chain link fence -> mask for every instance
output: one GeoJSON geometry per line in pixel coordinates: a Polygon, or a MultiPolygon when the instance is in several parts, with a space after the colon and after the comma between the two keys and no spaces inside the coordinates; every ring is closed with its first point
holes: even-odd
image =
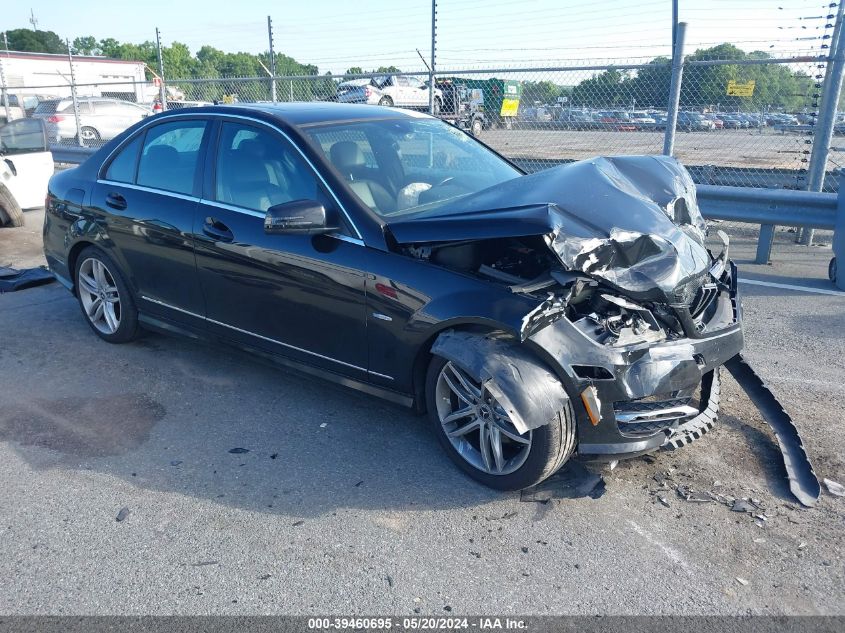
{"type": "MultiPolygon", "coordinates": [[[[611,63],[578,63],[557,67],[438,69],[435,82],[434,114],[472,134],[529,172],[598,155],[662,153],[667,124],[673,60],[660,57],[652,59],[615,60],[611,63]]],[[[807,189],[808,168],[827,57],[818,53],[776,59],[763,54],[735,59],[719,58],[718,52],[711,58],[693,55],[685,61],[673,152],[688,167],[697,183],[737,186],[807,189]]],[[[395,73],[222,78],[165,78],[163,93],[159,81],[3,85],[0,115],[8,118],[33,117],[44,119],[53,145],[98,147],[136,122],[159,111],[215,104],[294,102],[332,102],[377,104],[429,111],[428,73],[395,73]]],[[[835,172],[845,156],[836,146],[841,137],[835,137],[823,189],[834,190],[835,172]]],[[[845,124],[837,124],[835,131],[845,131],[845,124]]]]}

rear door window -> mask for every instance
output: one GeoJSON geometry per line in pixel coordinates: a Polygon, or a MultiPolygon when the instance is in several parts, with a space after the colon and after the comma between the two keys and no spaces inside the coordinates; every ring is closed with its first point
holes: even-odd
{"type": "Polygon", "coordinates": [[[138,166],[137,184],[162,190],[185,194],[193,194],[199,159],[199,151],[207,125],[205,120],[167,122],[157,125],[147,131],[138,166]]]}
{"type": "Polygon", "coordinates": [[[135,182],[135,176],[139,152],[143,136],[141,135],[132,140],[129,144],[122,148],[112,161],[107,170],[105,178],[112,181],[131,184],[135,182]]]}

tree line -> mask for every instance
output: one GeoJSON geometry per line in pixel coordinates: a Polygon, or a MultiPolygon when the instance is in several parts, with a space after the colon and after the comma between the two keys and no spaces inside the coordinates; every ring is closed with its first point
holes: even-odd
{"type": "MultiPolygon", "coordinates": [[[[753,65],[685,66],[680,105],[687,108],[719,107],[723,110],[740,110],[753,111],[768,107],[793,111],[812,106],[818,92],[817,79],[786,64],[762,64],[753,65]],[[726,89],[729,79],[742,83],[753,80],[756,84],[752,97],[727,96],[726,89]]],[[[671,77],[671,59],[657,56],[642,68],[634,71],[610,68],[571,86],[563,86],[551,81],[523,81],[523,104],[555,104],[563,96],[574,107],[611,108],[666,108],[671,77]]],[[[239,91],[250,99],[269,99],[271,94],[269,53],[226,52],[211,46],[202,46],[194,55],[184,43],[175,42],[161,49],[167,79],[210,79],[267,77],[263,81],[179,84],[188,99],[215,100],[239,91]]],[[[97,39],[92,36],[76,37],[70,46],[74,54],[99,56],[145,62],[149,80],[159,68],[155,42],[129,43],[110,38],[97,39]]],[[[10,50],[66,54],[66,42],[55,32],[14,29],[6,32],[10,50]]],[[[320,80],[305,82],[277,82],[277,97],[282,100],[308,100],[334,95],[336,83],[326,73],[320,80]]],[[[730,44],[722,44],[711,48],[699,49],[686,60],[764,60],[770,57],[766,52],[756,51],[748,53],[730,44]]],[[[276,75],[319,75],[317,65],[301,63],[285,54],[275,54],[276,75]]],[[[379,73],[402,72],[396,66],[381,66],[368,72],[379,73]]],[[[364,74],[362,66],[347,68],[347,74],[364,74]]]]}

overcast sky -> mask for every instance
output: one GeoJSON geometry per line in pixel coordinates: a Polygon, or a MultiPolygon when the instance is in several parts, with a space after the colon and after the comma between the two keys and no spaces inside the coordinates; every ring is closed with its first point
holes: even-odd
{"type": "MultiPolygon", "coordinates": [[[[430,53],[431,0],[241,0],[148,0],[104,3],[100,0],[5,0],[0,29],[30,28],[30,10],[34,11],[39,29],[52,30],[69,39],[83,35],[137,42],[154,39],[156,26],[160,27],[165,45],[175,40],[188,44],[193,53],[205,43],[227,51],[261,52],[268,48],[266,16],[273,16],[276,50],[320,67],[320,71],[342,72],[350,66],[374,67],[393,64],[412,71],[422,66],[415,49],[419,48],[427,59],[430,53]]],[[[438,65],[439,69],[564,64],[582,61],[639,60],[670,52],[671,0],[456,0],[438,0],[438,65]]],[[[688,51],[728,41],[746,50],[765,50],[777,55],[819,50],[820,36],[832,29],[825,29],[828,2],[821,0],[680,0],[680,18],[688,23],[688,51]]]]}

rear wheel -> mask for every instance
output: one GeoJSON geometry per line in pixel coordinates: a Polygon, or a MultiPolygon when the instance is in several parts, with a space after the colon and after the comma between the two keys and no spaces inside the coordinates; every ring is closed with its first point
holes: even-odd
{"type": "Polygon", "coordinates": [[[379,99],[378,105],[383,106],[389,107],[393,106],[393,101],[391,97],[388,96],[384,96],[379,99]]]}
{"type": "Polygon", "coordinates": [[[134,299],[116,264],[100,249],[93,247],[87,247],[78,256],[75,274],[76,292],[80,305],[88,323],[97,335],[108,342],[117,343],[129,342],[137,337],[139,333],[138,314],[134,299]]]}
{"type": "Polygon", "coordinates": [[[439,116],[442,109],[442,106],[440,98],[435,98],[433,102],[433,110],[432,114],[435,116],[439,116]]]}
{"type": "Polygon", "coordinates": [[[19,227],[24,225],[24,216],[21,208],[16,200],[5,185],[0,184],[0,227],[19,227]]]}
{"type": "Polygon", "coordinates": [[[487,486],[501,490],[518,490],[537,484],[550,476],[559,469],[573,452],[575,444],[575,429],[574,414],[569,403],[548,424],[521,434],[514,426],[504,408],[486,388],[453,362],[435,355],[430,365],[427,376],[426,395],[429,416],[439,441],[450,457],[465,473],[487,486]]]}
{"type": "Polygon", "coordinates": [[[96,141],[100,140],[100,135],[98,131],[94,128],[85,126],[87,127],[81,127],[80,136],[83,141],[96,141]]]}

